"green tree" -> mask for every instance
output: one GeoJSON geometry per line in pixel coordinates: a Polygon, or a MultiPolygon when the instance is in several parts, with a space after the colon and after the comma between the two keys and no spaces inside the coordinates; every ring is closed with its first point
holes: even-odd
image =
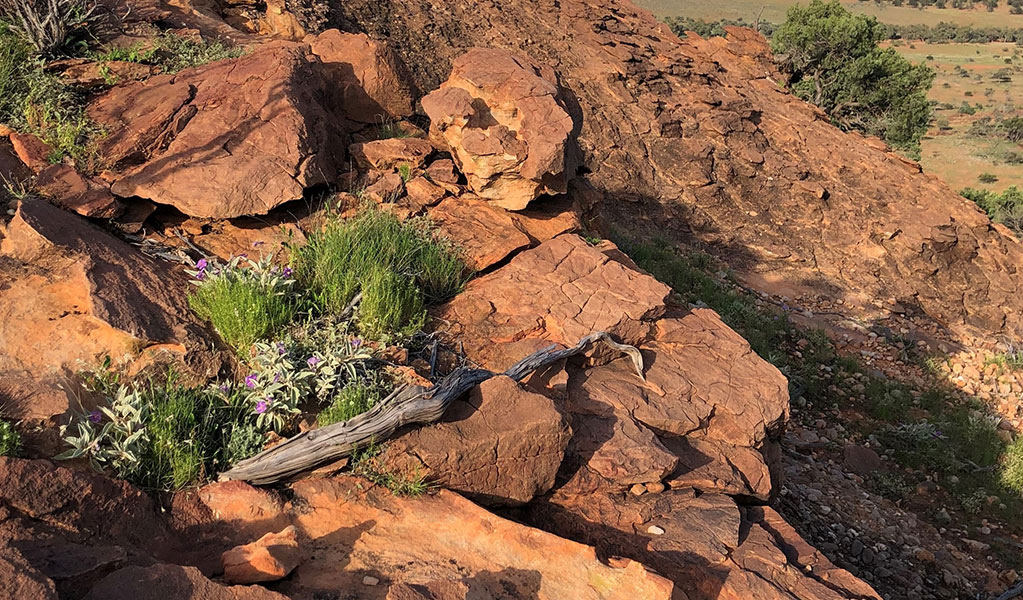
{"type": "Polygon", "coordinates": [[[789,9],[786,22],[774,32],[772,46],[781,63],[792,71],[791,89],[798,96],[817,105],[827,112],[835,124],[845,129],[855,129],[881,137],[894,147],[914,152],[919,151],[919,142],[926,131],[932,114],[926,95],[934,78],[934,72],[924,64],[913,65],[891,48],[879,49],[878,44],[885,36],[885,29],[873,18],[850,13],[837,1],[812,0],[808,6],[796,5],[789,9]]]}

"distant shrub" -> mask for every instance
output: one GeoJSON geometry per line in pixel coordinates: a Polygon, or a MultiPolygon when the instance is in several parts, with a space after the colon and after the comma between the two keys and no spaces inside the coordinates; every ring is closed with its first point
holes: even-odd
{"type": "Polygon", "coordinates": [[[808,5],[795,5],[789,9],[786,21],[773,33],[772,49],[793,75],[791,87],[794,94],[822,108],[839,127],[855,129],[879,136],[895,147],[916,152],[930,120],[932,109],[926,95],[934,78],[934,71],[923,64],[913,65],[891,48],[877,47],[884,36],[883,29],[876,19],[852,14],[837,1],[812,0],[808,5]]]}
{"type": "Polygon", "coordinates": [[[18,455],[21,445],[21,439],[19,434],[12,423],[5,420],[0,420],[0,456],[7,456],[12,457],[18,455]]]}
{"type": "Polygon", "coordinates": [[[987,190],[967,188],[960,192],[964,197],[974,202],[989,215],[992,221],[1003,224],[1018,233],[1023,232],[1023,191],[1015,186],[1011,186],[1000,194],[987,190]]]}
{"type": "Polygon", "coordinates": [[[986,173],[981,173],[978,177],[978,181],[982,183],[989,184],[994,183],[998,181],[998,177],[993,174],[985,172],[986,173]]]}
{"type": "Polygon", "coordinates": [[[972,115],[976,114],[976,109],[971,105],[968,102],[964,101],[957,111],[961,114],[972,115]]]}
{"type": "Polygon", "coordinates": [[[1023,142],[1023,117],[1018,116],[1002,120],[999,125],[1007,139],[1015,143],[1019,143],[1023,142]]]}
{"type": "Polygon", "coordinates": [[[292,320],[296,312],[296,305],[290,268],[279,269],[274,267],[269,257],[257,262],[243,257],[236,257],[224,265],[204,260],[198,261],[196,270],[190,272],[195,278],[194,282],[199,288],[189,296],[190,305],[198,316],[210,322],[225,341],[238,350],[246,350],[256,341],[273,335],[292,320]]]}

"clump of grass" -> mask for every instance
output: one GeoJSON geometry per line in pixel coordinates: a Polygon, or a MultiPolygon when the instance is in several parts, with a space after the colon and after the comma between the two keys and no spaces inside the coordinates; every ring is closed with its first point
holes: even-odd
{"type": "Polygon", "coordinates": [[[327,407],[321,411],[317,417],[317,424],[322,427],[349,420],[373,407],[381,398],[380,389],[372,384],[360,381],[354,381],[342,388],[327,407]]]}
{"type": "Polygon", "coordinates": [[[294,319],[297,311],[289,269],[277,271],[268,259],[258,262],[245,259],[246,265],[242,266],[240,257],[223,266],[209,266],[205,259],[198,263],[199,269],[193,272],[199,288],[189,296],[190,305],[197,315],[211,323],[226,343],[240,351],[247,350],[254,342],[270,337],[294,319]]]}
{"type": "Polygon", "coordinates": [[[112,48],[92,55],[93,59],[101,62],[108,61],[119,61],[132,62],[157,66],[165,73],[171,73],[221,60],[238,57],[245,53],[243,49],[226,43],[220,40],[207,40],[170,33],[162,33],[150,40],[136,43],[126,47],[112,48]]]}
{"type": "Polygon", "coordinates": [[[363,299],[359,307],[358,318],[361,330],[369,337],[386,341],[405,339],[424,327],[426,315],[421,291],[413,281],[404,276],[386,268],[376,268],[371,271],[362,286],[363,299]]]}
{"type": "Polygon", "coordinates": [[[198,40],[193,38],[171,34],[162,34],[157,41],[157,64],[167,73],[175,73],[182,70],[225,59],[240,57],[243,53],[243,48],[232,46],[220,40],[198,40]]]}
{"type": "Polygon", "coordinates": [[[4,456],[13,457],[19,454],[21,446],[21,439],[20,435],[15,428],[13,424],[5,420],[0,420],[0,456],[4,456]]]}
{"type": "Polygon", "coordinates": [[[332,221],[320,232],[310,236],[308,244],[295,250],[293,257],[296,275],[309,292],[315,305],[327,313],[342,314],[357,294],[362,293],[359,321],[369,335],[400,335],[422,325],[423,303],[443,301],[458,292],[464,284],[468,274],[464,263],[451,246],[434,236],[427,221],[420,219],[402,221],[393,215],[373,209],[366,209],[353,219],[332,221]],[[395,301],[399,305],[387,306],[395,301]]]}

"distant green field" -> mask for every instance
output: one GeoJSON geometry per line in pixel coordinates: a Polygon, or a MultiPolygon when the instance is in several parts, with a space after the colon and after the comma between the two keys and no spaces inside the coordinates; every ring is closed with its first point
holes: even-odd
{"type": "MultiPolygon", "coordinates": [[[[934,44],[917,41],[902,41],[894,43],[897,51],[914,62],[924,62],[936,70],[937,77],[928,98],[937,103],[933,124],[921,144],[921,162],[925,170],[942,178],[955,190],[970,187],[1000,191],[1011,185],[1023,186],[1023,146],[1008,141],[995,124],[1008,117],[1023,115],[1023,48],[1010,43],[970,44],[934,44]],[[978,180],[981,174],[991,174],[997,180],[984,183],[978,180]],[[995,76],[998,72],[1010,72],[1009,78],[995,76]],[[969,111],[962,110],[963,103],[967,103],[969,111]]],[[[742,19],[751,23],[760,15],[760,20],[780,24],[785,20],[785,11],[798,0],[634,0],[660,17],[683,16],[709,21],[742,19]]],[[[973,26],[1023,27],[1023,15],[1011,15],[1005,2],[995,11],[897,7],[853,0],[841,0],[851,11],[875,16],[881,21],[896,25],[935,24],[943,20],[973,26]]]]}
{"type": "MultiPolygon", "coordinates": [[[[943,9],[932,8],[918,9],[906,6],[898,7],[887,4],[877,5],[871,1],[843,0],[843,4],[855,12],[875,16],[880,21],[896,25],[922,24],[932,26],[942,21],[985,27],[1023,27],[1023,15],[1011,15],[1007,3],[1003,2],[993,13],[981,8],[973,10],[943,9]]],[[[712,21],[721,19],[754,21],[760,14],[761,20],[776,23],[784,21],[787,8],[799,2],[795,0],[633,0],[639,5],[652,11],[657,17],[682,16],[712,21]]]]}

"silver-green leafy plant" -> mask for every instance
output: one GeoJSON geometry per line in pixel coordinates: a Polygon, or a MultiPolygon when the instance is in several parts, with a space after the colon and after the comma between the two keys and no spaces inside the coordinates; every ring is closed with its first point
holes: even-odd
{"type": "Polygon", "coordinates": [[[61,428],[62,439],[72,448],[54,458],[61,460],[87,457],[94,468],[101,471],[112,470],[118,477],[125,478],[135,472],[140,463],[148,438],[145,426],[148,406],[137,390],[122,384],[109,402],[88,413],[75,413],[70,423],[61,428]]]}
{"type": "Polygon", "coordinates": [[[244,403],[250,406],[255,415],[257,428],[281,431],[287,429],[300,410],[301,403],[313,397],[320,403],[327,403],[345,383],[356,378],[363,362],[371,357],[359,338],[352,338],[333,326],[312,334],[308,334],[300,341],[291,338],[271,343],[255,342],[251,356],[247,363],[251,371],[244,379],[244,403]]]}

